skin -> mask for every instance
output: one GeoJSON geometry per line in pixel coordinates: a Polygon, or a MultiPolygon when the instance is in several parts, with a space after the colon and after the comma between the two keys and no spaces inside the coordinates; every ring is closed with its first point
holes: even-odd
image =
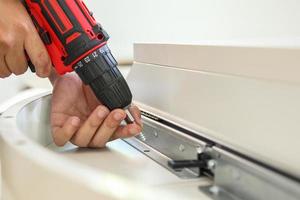
{"type": "Polygon", "coordinates": [[[0,17],[0,77],[2,78],[9,77],[11,74],[20,75],[26,72],[27,68],[26,52],[36,69],[38,77],[46,77],[50,75],[52,64],[51,66],[51,61],[46,49],[37,32],[29,15],[28,15],[26,10],[19,0],[0,0],[0,11],[1,15],[6,17],[0,17]]]}
{"type": "Polygon", "coordinates": [[[138,134],[142,131],[141,113],[137,106],[133,106],[129,109],[135,119],[135,123],[127,125],[120,125],[126,116],[124,110],[120,109],[113,110],[111,112],[97,100],[92,91],[88,86],[85,86],[76,74],[69,74],[59,77],[55,80],[52,100],[51,123],[54,141],[59,146],[63,146],[66,142],[70,141],[74,144],[80,147],[86,147],[99,148],[104,147],[107,142],[120,138],[125,138],[134,136],[138,134]]]}
{"type": "Polygon", "coordinates": [[[64,146],[68,141],[80,147],[85,147],[100,148],[105,146],[107,142],[120,138],[130,137],[138,134],[142,131],[142,126],[140,110],[135,106],[131,106],[130,110],[135,119],[135,123],[127,125],[121,125],[121,122],[125,119],[126,115],[124,111],[120,109],[110,111],[97,100],[90,88],[84,85],[77,75],[73,73],[62,76],[58,76],[53,70],[50,58],[45,47],[38,34],[26,10],[19,0],[0,0],[0,12],[3,17],[0,18],[0,78],[5,78],[10,76],[11,74],[20,75],[27,71],[28,66],[26,54],[36,68],[36,74],[40,77],[48,77],[53,85],[53,93],[51,115],[51,121],[52,133],[54,141],[58,146],[64,146]]]}

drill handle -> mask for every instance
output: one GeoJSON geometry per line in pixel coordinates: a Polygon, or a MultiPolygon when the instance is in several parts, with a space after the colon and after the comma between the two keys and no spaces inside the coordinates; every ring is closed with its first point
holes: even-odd
{"type": "Polygon", "coordinates": [[[68,72],[72,72],[74,65],[80,60],[105,44],[108,39],[107,33],[103,30],[101,25],[94,19],[91,12],[87,8],[82,0],[60,0],[56,1],[48,0],[25,0],[24,3],[36,27],[38,32],[46,47],[51,58],[53,65],[58,73],[62,75],[68,72]]]}

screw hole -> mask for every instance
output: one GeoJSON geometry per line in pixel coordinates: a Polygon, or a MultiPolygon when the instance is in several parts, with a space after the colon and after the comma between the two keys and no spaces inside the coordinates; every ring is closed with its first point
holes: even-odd
{"type": "Polygon", "coordinates": [[[97,37],[101,42],[104,38],[104,35],[102,34],[98,34],[97,37]]]}
{"type": "Polygon", "coordinates": [[[149,153],[151,151],[147,149],[143,151],[146,153],[149,153]]]}

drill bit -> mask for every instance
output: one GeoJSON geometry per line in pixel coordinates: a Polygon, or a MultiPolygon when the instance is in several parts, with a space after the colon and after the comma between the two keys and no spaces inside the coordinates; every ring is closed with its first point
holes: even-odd
{"type": "Polygon", "coordinates": [[[131,113],[129,109],[131,105],[130,105],[125,108],[124,109],[124,110],[126,114],[125,122],[128,124],[130,124],[134,123],[135,120],[131,113]]]}
{"type": "MultiPolygon", "coordinates": [[[[130,105],[125,108],[124,109],[127,116],[126,117],[124,121],[128,124],[131,124],[135,122],[135,120],[131,113],[129,108],[130,108],[131,105],[130,105]]],[[[143,141],[146,141],[146,136],[141,132],[137,135],[136,136],[137,138],[143,141]]]]}

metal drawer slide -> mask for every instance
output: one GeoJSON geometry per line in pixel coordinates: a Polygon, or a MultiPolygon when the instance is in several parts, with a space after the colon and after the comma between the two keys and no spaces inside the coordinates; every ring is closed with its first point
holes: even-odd
{"type": "Polygon", "coordinates": [[[250,200],[252,199],[295,200],[300,198],[300,182],[297,178],[255,160],[242,155],[237,152],[230,149],[223,145],[214,142],[204,137],[204,134],[194,134],[190,131],[178,126],[177,125],[146,112],[143,112],[144,129],[142,134],[134,138],[125,139],[125,141],[179,177],[185,179],[195,179],[201,176],[207,176],[212,180],[212,184],[207,187],[199,187],[199,191],[203,192],[213,199],[236,200],[241,199],[250,200]],[[181,167],[175,169],[169,164],[175,162],[187,163],[181,167]],[[190,167],[194,164],[199,162],[199,166],[190,167]],[[204,158],[205,156],[205,160],[198,160],[204,158]],[[205,155],[204,157],[198,155],[205,155]]]}

